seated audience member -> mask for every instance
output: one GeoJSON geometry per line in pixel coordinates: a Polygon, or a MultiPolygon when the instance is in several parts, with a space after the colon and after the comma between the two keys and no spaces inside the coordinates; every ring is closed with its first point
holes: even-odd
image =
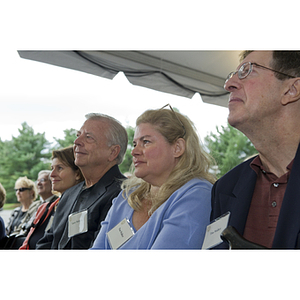
{"type": "Polygon", "coordinates": [[[212,184],[214,180],[213,176],[209,173],[210,157],[202,148],[197,134],[191,121],[181,114],[169,109],[164,109],[165,105],[162,109],[145,111],[136,121],[136,129],[134,134],[132,155],[135,169],[132,177],[123,182],[122,186],[123,190],[114,201],[110,210],[91,249],[201,249],[210,215],[210,199],[212,184]],[[119,237],[115,231],[123,232],[119,237]]]}
{"type": "MultiPolygon", "coordinates": [[[[5,238],[6,237],[5,224],[1,216],[0,217],[0,250],[2,247],[2,245],[1,240],[2,242],[5,238]]],[[[0,182],[0,210],[1,210],[5,202],[6,198],[6,192],[4,188],[0,182]]]]}
{"type": "Polygon", "coordinates": [[[2,244],[2,240],[3,242],[6,237],[5,226],[5,225],[4,221],[0,215],[0,249],[3,248],[2,244]]]}
{"type": "Polygon", "coordinates": [[[37,190],[40,197],[43,201],[44,202],[51,202],[55,201],[58,197],[57,195],[53,194],[52,190],[52,186],[50,178],[50,175],[51,171],[49,170],[43,170],[39,172],[37,181],[36,182],[37,190]]]}
{"type": "Polygon", "coordinates": [[[36,200],[37,196],[37,191],[34,182],[25,176],[18,179],[15,184],[15,188],[17,200],[22,205],[14,209],[11,215],[6,228],[6,232],[8,236],[20,236],[18,245],[16,242],[13,248],[19,248],[22,244],[24,240],[35,217],[36,212],[39,206],[42,202],[42,200],[36,200]]]}
{"type": "Polygon", "coordinates": [[[52,226],[45,234],[43,238],[38,241],[36,249],[86,249],[90,248],[100,229],[101,223],[105,218],[114,198],[118,195],[121,190],[120,184],[125,177],[120,172],[118,166],[122,161],[127,148],[128,138],[126,130],[118,121],[111,117],[100,114],[87,114],[87,119],[77,134],[77,138],[74,142],[75,163],[80,169],[84,177],[84,182],[78,184],[65,191],[60,200],[54,215],[52,226]]]}
{"type": "MultiPolygon", "coordinates": [[[[240,63],[236,70],[228,75],[224,87],[226,91],[230,92],[229,105],[228,123],[247,136],[258,152],[258,155],[247,160],[234,168],[217,181],[212,190],[212,208],[211,221],[230,211],[228,226],[232,227],[246,240],[270,249],[300,249],[300,203],[298,199],[300,195],[299,175],[300,165],[300,146],[299,142],[300,128],[300,51],[279,51],[242,51],[240,58],[240,63]]],[[[224,241],[213,249],[229,249],[231,244],[224,241]]]]}
{"type": "Polygon", "coordinates": [[[2,184],[0,182],[0,212],[3,208],[4,204],[6,200],[6,191],[2,184]]]}
{"type": "MultiPolygon", "coordinates": [[[[58,192],[62,195],[67,189],[75,185],[84,180],[83,176],[80,170],[74,163],[74,156],[73,147],[70,147],[58,150],[52,151],[52,160],[50,177],[52,182],[52,187],[54,191],[58,192]]],[[[45,232],[50,228],[52,223],[55,210],[60,198],[53,201],[46,202],[39,206],[34,222],[23,244],[20,248],[21,250],[30,249],[35,249],[37,241],[42,238],[45,232]]]]}

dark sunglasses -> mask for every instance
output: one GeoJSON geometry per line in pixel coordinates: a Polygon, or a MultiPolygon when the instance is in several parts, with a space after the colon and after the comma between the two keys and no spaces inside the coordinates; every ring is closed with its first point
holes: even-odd
{"type": "Polygon", "coordinates": [[[22,187],[22,188],[17,189],[13,189],[16,191],[17,193],[17,191],[22,192],[26,190],[30,190],[30,188],[26,188],[22,187]]]}

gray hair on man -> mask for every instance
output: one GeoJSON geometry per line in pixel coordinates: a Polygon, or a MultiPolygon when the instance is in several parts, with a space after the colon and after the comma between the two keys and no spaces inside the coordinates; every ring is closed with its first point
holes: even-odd
{"type": "Polygon", "coordinates": [[[50,175],[51,171],[49,170],[42,170],[38,173],[38,177],[43,174],[46,174],[49,178],[50,180],[50,175]]]}
{"type": "Polygon", "coordinates": [[[102,121],[106,122],[110,125],[108,130],[106,133],[106,137],[108,141],[108,145],[109,147],[113,145],[119,145],[120,147],[120,152],[117,158],[117,165],[121,164],[124,158],[127,149],[128,143],[128,135],[126,130],[119,121],[112,117],[104,114],[98,113],[90,113],[86,115],[85,116],[88,121],[89,119],[102,121]]]}

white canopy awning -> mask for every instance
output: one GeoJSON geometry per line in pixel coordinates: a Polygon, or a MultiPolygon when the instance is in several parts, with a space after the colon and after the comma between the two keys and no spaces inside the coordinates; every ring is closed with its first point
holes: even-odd
{"type": "Polygon", "coordinates": [[[113,79],[118,72],[123,72],[127,78],[132,84],[145,87],[163,92],[191,98],[198,92],[201,96],[204,102],[227,107],[228,98],[228,94],[223,87],[226,76],[237,67],[239,58],[239,51],[28,51],[18,51],[20,57],[80,71],[110,79],[113,79]]]}

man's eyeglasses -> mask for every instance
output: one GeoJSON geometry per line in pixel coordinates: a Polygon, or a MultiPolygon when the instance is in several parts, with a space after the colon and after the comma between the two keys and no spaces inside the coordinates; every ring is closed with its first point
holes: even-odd
{"type": "Polygon", "coordinates": [[[295,76],[289,75],[272,69],[258,64],[256,63],[248,62],[243,63],[238,70],[234,72],[231,72],[227,77],[225,81],[225,85],[230,78],[232,78],[237,72],[239,80],[240,79],[244,79],[251,73],[253,69],[253,65],[259,67],[269,70],[282,75],[292,78],[296,78],[295,76]]]}
{"type": "Polygon", "coordinates": [[[24,187],[17,189],[16,188],[14,189],[17,193],[17,191],[22,192],[26,190],[32,190],[29,188],[25,188],[24,187]]]}
{"type": "Polygon", "coordinates": [[[170,109],[174,114],[177,120],[178,120],[182,127],[184,131],[184,133],[182,137],[184,137],[186,133],[186,130],[182,122],[178,117],[170,104],[165,104],[167,105],[163,106],[160,110],[164,109],[165,107],[169,106],[170,109]]]}
{"type": "Polygon", "coordinates": [[[40,183],[44,183],[44,182],[48,181],[48,179],[42,178],[40,179],[39,179],[35,182],[36,184],[40,183]]]}

